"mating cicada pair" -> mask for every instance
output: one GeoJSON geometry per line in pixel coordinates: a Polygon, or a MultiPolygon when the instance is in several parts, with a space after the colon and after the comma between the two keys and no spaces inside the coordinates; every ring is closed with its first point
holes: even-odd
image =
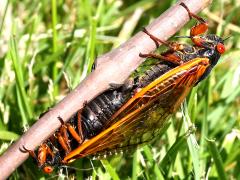
{"type": "Polygon", "coordinates": [[[91,155],[100,156],[105,156],[114,154],[127,149],[134,149],[139,146],[148,143],[157,137],[170,116],[177,110],[193,86],[197,85],[201,81],[208,76],[212,69],[217,63],[221,55],[225,52],[224,39],[212,34],[204,35],[208,28],[206,21],[200,17],[192,13],[184,3],[181,3],[179,7],[187,10],[189,17],[197,20],[198,24],[191,28],[190,36],[186,36],[192,40],[193,45],[189,45],[177,43],[165,42],[151,34],[148,30],[144,29],[143,32],[153,40],[157,47],[160,43],[168,47],[167,51],[160,54],[152,53],[144,54],[140,53],[140,57],[158,59],[158,62],[153,65],[140,76],[130,77],[123,85],[115,86],[100,95],[88,103],[65,123],[59,118],[62,124],[60,128],[48,139],[40,145],[36,151],[30,150],[23,146],[21,150],[30,154],[37,162],[39,167],[46,173],[51,173],[53,168],[69,163],[76,159],[91,155]]]}

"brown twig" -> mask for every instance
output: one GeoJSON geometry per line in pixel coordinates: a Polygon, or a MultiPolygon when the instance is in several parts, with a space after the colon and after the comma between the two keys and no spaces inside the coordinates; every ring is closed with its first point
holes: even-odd
{"type": "MultiPolygon", "coordinates": [[[[97,68],[75,89],[53,108],[36,122],[28,131],[3,154],[0,158],[0,170],[1,178],[4,179],[8,177],[22,162],[27,159],[28,155],[27,153],[23,153],[18,149],[24,145],[27,149],[34,149],[50,135],[61,125],[57,118],[59,115],[65,120],[69,119],[75,112],[81,108],[84,102],[89,101],[108,88],[110,83],[114,83],[119,84],[124,82],[124,81],[138,65],[142,63],[143,59],[139,57],[139,52],[146,53],[155,50],[155,44],[144,32],[140,32],[119,47],[102,56],[97,59],[97,68]]],[[[153,34],[163,40],[167,40],[171,36],[177,32],[189,19],[188,13],[183,7],[178,5],[180,2],[173,6],[148,26],[146,28],[153,34]]],[[[189,8],[192,12],[197,13],[209,4],[212,0],[182,0],[189,8]]]]}

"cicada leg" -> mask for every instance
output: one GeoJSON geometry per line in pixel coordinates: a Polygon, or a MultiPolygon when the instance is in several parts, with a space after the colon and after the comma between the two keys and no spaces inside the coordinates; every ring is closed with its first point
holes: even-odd
{"type": "Polygon", "coordinates": [[[190,34],[191,36],[195,36],[205,33],[208,29],[208,24],[202,17],[198,16],[190,11],[188,7],[187,7],[183,2],[179,4],[186,9],[189,15],[190,19],[194,18],[200,23],[196,25],[191,28],[190,34]]]}
{"type": "MultiPolygon", "coordinates": [[[[64,123],[64,122],[61,117],[58,117],[60,121],[62,124],[63,127],[64,125],[65,130],[69,132],[74,139],[80,144],[82,144],[83,140],[84,140],[82,126],[81,115],[82,109],[77,112],[77,116],[78,132],[76,132],[75,128],[69,123],[64,123]]],[[[65,142],[64,142],[63,146],[67,145],[67,144],[69,140],[68,141],[68,136],[66,138],[64,137],[65,142]]],[[[70,150],[70,146],[69,144],[69,148],[70,150]]],[[[67,147],[66,149],[68,149],[67,147]]]]}
{"type": "Polygon", "coordinates": [[[185,47],[182,44],[174,42],[167,42],[163,41],[157,37],[153,35],[145,28],[143,28],[143,32],[147,34],[155,43],[158,49],[159,45],[159,43],[163,44],[168,47],[171,48],[166,52],[168,52],[167,55],[164,55],[152,53],[148,53],[146,54],[140,53],[139,56],[145,58],[153,58],[170,62],[176,65],[179,65],[183,63],[181,59],[177,56],[173,54],[173,52],[178,51],[183,49],[185,47]]]}
{"type": "Polygon", "coordinates": [[[91,68],[91,72],[92,72],[96,69],[97,65],[97,58],[96,58],[93,63],[91,68]]]}
{"type": "Polygon", "coordinates": [[[81,114],[82,116],[82,111],[86,105],[87,103],[87,102],[86,100],[83,104],[83,108],[80,109],[77,113],[77,128],[78,132],[77,133],[75,129],[70,123],[66,123],[66,125],[68,129],[69,132],[74,139],[80,144],[82,144],[84,140],[84,136],[82,126],[82,121],[81,114]]]}
{"type": "Polygon", "coordinates": [[[71,147],[70,146],[68,137],[67,132],[67,128],[62,118],[60,117],[58,117],[59,121],[61,122],[61,126],[58,132],[57,131],[56,136],[58,140],[58,141],[64,150],[67,155],[71,150],[71,147]]]}
{"type": "Polygon", "coordinates": [[[177,56],[173,54],[169,54],[168,56],[164,56],[160,54],[153,53],[149,53],[145,54],[140,53],[139,56],[143,58],[153,58],[166,61],[169,62],[170,62],[176,65],[181,65],[183,63],[181,59],[177,56]]]}
{"type": "MultiPolygon", "coordinates": [[[[49,174],[50,173],[52,172],[54,168],[53,167],[52,165],[49,165],[49,159],[47,158],[49,154],[51,156],[52,160],[53,163],[54,161],[55,156],[52,151],[46,143],[44,143],[40,145],[38,149],[38,156],[37,163],[38,161],[38,166],[43,169],[44,172],[49,174]]],[[[50,164],[52,164],[51,162],[50,164]]]]}
{"type": "Polygon", "coordinates": [[[48,146],[46,143],[44,143],[40,145],[38,149],[38,155],[37,160],[38,158],[39,167],[45,166],[44,165],[46,162],[47,157],[49,154],[52,158],[53,160],[54,156],[54,155],[52,151],[48,146]]]}
{"type": "Polygon", "coordinates": [[[181,50],[183,48],[182,45],[182,44],[175,42],[167,42],[160,39],[152,34],[145,28],[144,27],[142,31],[146,34],[153,40],[156,45],[157,49],[159,47],[159,43],[160,43],[168,47],[173,51],[181,50]]]}
{"type": "Polygon", "coordinates": [[[51,173],[53,171],[53,167],[46,164],[46,160],[48,155],[49,155],[53,158],[51,159],[54,160],[54,155],[52,151],[47,145],[47,144],[44,143],[40,145],[38,151],[38,156],[36,155],[34,151],[28,149],[24,146],[21,146],[23,147],[19,149],[19,150],[24,153],[29,153],[29,155],[33,157],[38,164],[39,167],[42,168],[45,173],[51,173]]]}
{"type": "Polygon", "coordinates": [[[186,9],[189,15],[190,19],[195,18],[199,23],[191,28],[190,33],[191,38],[194,44],[196,44],[198,46],[203,47],[204,45],[205,40],[198,36],[199,35],[203,34],[204,33],[208,30],[208,24],[204,19],[199,16],[198,16],[190,11],[188,7],[183,3],[180,3],[180,5],[186,9]]]}
{"type": "Polygon", "coordinates": [[[22,148],[19,148],[20,151],[24,153],[29,153],[30,156],[37,161],[38,161],[37,157],[34,151],[27,149],[23,144],[22,148]]]}
{"type": "MultiPolygon", "coordinates": [[[[73,133],[72,134],[72,136],[80,143],[78,144],[82,144],[82,143],[84,140],[83,130],[82,127],[82,119],[81,117],[83,108],[77,112],[77,118],[78,124],[77,122],[78,126],[78,134],[74,131],[69,131],[73,133]],[[75,135],[73,135],[73,134],[77,134],[75,135]]],[[[84,108],[85,106],[87,102],[86,101],[83,105],[84,108]]]]}

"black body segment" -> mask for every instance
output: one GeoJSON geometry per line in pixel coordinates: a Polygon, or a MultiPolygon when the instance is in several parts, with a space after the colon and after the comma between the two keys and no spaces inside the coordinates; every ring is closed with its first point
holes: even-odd
{"type": "Polygon", "coordinates": [[[96,135],[102,131],[105,127],[105,124],[110,123],[109,120],[110,120],[112,115],[120,108],[127,99],[130,96],[125,93],[121,92],[120,89],[116,89],[118,90],[114,90],[108,91],[100,95],[90,102],[85,106],[82,112],[82,124],[84,135],[86,139],[90,138],[96,135]]]}

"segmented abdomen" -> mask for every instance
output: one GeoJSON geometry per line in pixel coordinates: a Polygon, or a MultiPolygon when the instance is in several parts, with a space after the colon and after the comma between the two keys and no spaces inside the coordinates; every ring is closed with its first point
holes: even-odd
{"type": "Polygon", "coordinates": [[[164,63],[160,63],[152,66],[149,70],[147,70],[141,78],[140,77],[137,83],[138,83],[138,88],[142,88],[146,86],[153,81],[171,69],[174,68],[174,65],[169,63],[168,65],[165,61],[164,63]]]}
{"type": "Polygon", "coordinates": [[[93,100],[88,103],[84,108],[82,112],[82,125],[84,134],[84,138],[90,138],[99,134],[102,130],[107,128],[105,124],[111,124],[110,120],[113,114],[129,99],[135,88],[142,88],[144,87],[160,76],[168,71],[173,68],[173,65],[160,63],[153,66],[148,70],[144,73],[144,75],[135,82],[137,84],[132,86],[134,87],[126,92],[123,92],[121,87],[120,89],[107,91],[97,97],[93,100]]]}
{"type": "Polygon", "coordinates": [[[90,138],[96,135],[106,128],[105,124],[109,123],[109,119],[110,120],[112,115],[120,108],[127,99],[127,96],[118,89],[119,90],[114,90],[108,91],[100,95],[86,105],[83,109],[81,119],[82,117],[82,126],[83,130],[84,138],[90,138]]]}

